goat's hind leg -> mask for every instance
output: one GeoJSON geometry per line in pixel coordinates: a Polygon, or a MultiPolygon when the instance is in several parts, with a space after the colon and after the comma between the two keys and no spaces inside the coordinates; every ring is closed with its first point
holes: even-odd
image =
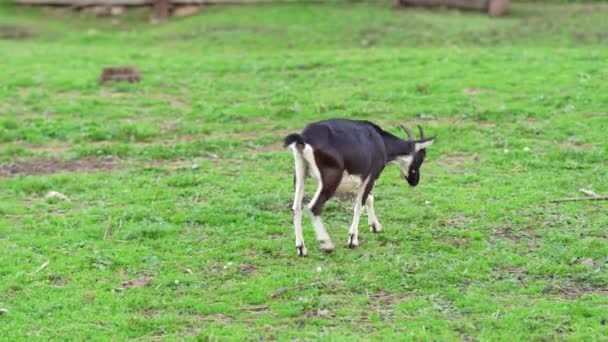
{"type": "Polygon", "coordinates": [[[322,208],[326,201],[330,198],[333,193],[332,191],[324,187],[322,183],[320,183],[315,196],[308,206],[311,211],[312,217],[312,223],[318,240],[320,244],[321,249],[327,253],[330,253],[334,251],[335,247],[322,221],[320,216],[322,208]]]}
{"type": "Polygon", "coordinates": [[[294,215],[293,219],[295,235],[295,243],[298,255],[303,257],[307,255],[307,251],[304,242],[302,227],[302,205],[306,176],[306,164],[302,156],[298,150],[295,146],[292,147],[295,163],[294,186],[294,202],[292,207],[294,215]]]}
{"type": "Polygon", "coordinates": [[[314,227],[321,249],[328,253],[332,253],[335,247],[320,217],[324,204],[333,196],[341,179],[342,171],[338,169],[331,169],[329,168],[324,171],[323,179],[319,181],[318,188],[314,197],[309,204],[309,209],[311,210],[313,227],[314,227]]]}

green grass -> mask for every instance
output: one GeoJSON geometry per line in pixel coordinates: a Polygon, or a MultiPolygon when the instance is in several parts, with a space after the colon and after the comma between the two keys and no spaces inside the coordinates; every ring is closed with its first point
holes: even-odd
{"type": "Polygon", "coordinates": [[[36,165],[52,158],[84,162],[112,158],[113,168],[80,172],[54,171],[45,175],[18,174],[0,179],[0,305],[1,340],[167,338],[317,340],[605,340],[608,336],[608,202],[548,203],[550,199],[579,196],[581,187],[608,195],[608,67],[606,6],[514,4],[508,17],[490,19],[483,15],[441,10],[392,10],[388,4],[337,3],[206,7],[199,15],[148,26],[146,11],[135,10],[120,18],[100,19],[55,9],[19,8],[0,4],[0,32],[23,30],[32,36],[24,39],[0,38],[0,171],[11,165],[36,165]],[[309,122],[331,117],[369,119],[398,134],[398,123],[423,124],[427,133],[439,135],[423,166],[420,185],[412,190],[399,177],[398,169],[388,168],[375,187],[376,212],[386,231],[374,235],[361,223],[361,246],[353,251],[345,247],[352,202],[332,199],[323,216],[338,250],[330,256],[318,251],[309,220],[304,223],[309,257],[296,258],[290,206],[292,199],[292,157],[279,146],[284,135],[301,130],[309,122]],[[98,85],[97,78],[103,65],[137,64],[144,78],[139,84],[98,85]],[[123,281],[149,276],[150,285],[120,290],[123,281]],[[66,194],[72,201],[44,199],[49,190],[66,194]],[[273,298],[269,295],[281,287],[288,290],[273,298]]]}

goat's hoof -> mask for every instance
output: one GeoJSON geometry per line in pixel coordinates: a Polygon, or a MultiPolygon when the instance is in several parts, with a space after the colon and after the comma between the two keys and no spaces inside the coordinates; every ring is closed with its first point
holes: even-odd
{"type": "Polygon", "coordinates": [[[355,238],[354,234],[349,234],[348,244],[347,242],[348,249],[349,248],[353,249],[355,248],[359,245],[358,238],[355,238]]]}
{"type": "Polygon", "coordinates": [[[335,249],[335,247],[331,241],[319,241],[320,243],[321,248],[324,252],[328,254],[332,253],[335,249]]]}
{"type": "Polygon", "coordinates": [[[374,233],[378,233],[383,231],[382,225],[378,223],[372,223],[370,226],[370,231],[374,233]]]}
{"type": "Polygon", "coordinates": [[[298,256],[303,257],[307,256],[307,251],[305,246],[303,245],[301,246],[296,246],[298,256]]]}

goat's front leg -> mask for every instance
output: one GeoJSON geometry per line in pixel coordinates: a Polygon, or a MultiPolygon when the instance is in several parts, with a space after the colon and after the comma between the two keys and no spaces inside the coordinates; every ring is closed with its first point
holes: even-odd
{"type": "Polygon", "coordinates": [[[371,189],[372,185],[369,184],[369,177],[361,187],[357,196],[354,208],[354,212],[353,219],[351,226],[348,233],[349,235],[347,244],[349,248],[354,248],[359,245],[358,236],[358,227],[363,203],[367,201],[367,198],[371,189]]]}
{"type": "Polygon", "coordinates": [[[370,231],[375,233],[380,232],[383,230],[382,226],[379,222],[375,214],[374,207],[374,198],[372,194],[369,194],[365,203],[366,203],[366,207],[368,218],[368,223],[370,227],[370,231]]]}

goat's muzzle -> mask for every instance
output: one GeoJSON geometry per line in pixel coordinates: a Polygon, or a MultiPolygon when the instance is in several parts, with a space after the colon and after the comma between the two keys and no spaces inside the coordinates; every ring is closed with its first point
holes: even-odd
{"type": "Polygon", "coordinates": [[[417,185],[419,182],[419,176],[418,172],[410,172],[409,175],[404,175],[406,174],[402,173],[402,178],[407,181],[409,185],[413,187],[417,185]]]}

